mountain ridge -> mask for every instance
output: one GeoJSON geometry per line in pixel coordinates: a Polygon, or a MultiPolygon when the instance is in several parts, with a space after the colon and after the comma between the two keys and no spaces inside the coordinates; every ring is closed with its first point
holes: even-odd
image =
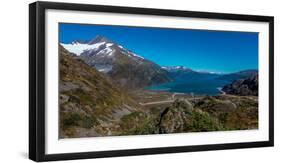
{"type": "Polygon", "coordinates": [[[118,44],[102,36],[98,36],[85,45],[80,45],[80,48],[75,45],[71,45],[61,44],[67,49],[68,49],[72,52],[78,52],[77,56],[90,66],[95,68],[99,71],[104,73],[111,77],[116,84],[124,88],[142,88],[146,86],[156,84],[172,81],[168,75],[167,71],[163,70],[160,66],[153,62],[144,58],[130,50],[129,50],[118,44]]]}
{"type": "Polygon", "coordinates": [[[246,70],[242,70],[237,72],[221,75],[222,76],[218,77],[218,79],[231,81],[232,82],[236,80],[249,78],[250,77],[254,75],[257,75],[258,74],[258,70],[254,69],[244,69],[246,70]]]}

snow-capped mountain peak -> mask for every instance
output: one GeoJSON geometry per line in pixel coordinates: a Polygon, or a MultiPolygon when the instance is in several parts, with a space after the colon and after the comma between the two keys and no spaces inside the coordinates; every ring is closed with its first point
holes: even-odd
{"type": "Polygon", "coordinates": [[[162,69],[164,69],[168,71],[183,71],[181,70],[188,71],[194,71],[192,70],[191,69],[184,66],[162,66],[162,69]]]}
{"type": "Polygon", "coordinates": [[[111,57],[114,56],[114,52],[116,51],[120,51],[122,54],[126,55],[136,61],[140,61],[145,59],[144,58],[140,56],[118,44],[117,44],[102,36],[97,36],[97,37],[88,42],[84,41],[74,41],[68,44],[62,43],[61,44],[62,46],[70,52],[75,54],[78,56],[82,55],[87,55],[91,56],[96,55],[102,55],[103,57],[107,56],[111,57]]]}
{"type": "Polygon", "coordinates": [[[61,43],[62,46],[70,52],[75,54],[78,56],[85,52],[98,52],[96,51],[104,52],[108,54],[109,54],[114,51],[110,47],[114,45],[114,43],[105,38],[101,36],[97,36],[96,38],[88,42],[84,41],[80,41],[76,40],[72,42],[67,44],[68,43],[61,43]]]}
{"type": "Polygon", "coordinates": [[[116,83],[122,87],[129,88],[136,88],[143,87],[147,85],[167,82],[172,80],[168,75],[168,72],[163,70],[160,66],[153,62],[148,60],[137,54],[137,53],[127,49],[123,46],[117,43],[100,36],[99,36],[94,39],[86,43],[82,42],[75,42],[67,44],[61,44],[66,50],[77,55],[76,59],[77,58],[81,59],[85,63],[94,68],[100,72],[106,74],[113,79],[116,83]]]}
{"type": "Polygon", "coordinates": [[[128,56],[133,58],[139,60],[139,59],[144,60],[144,58],[142,56],[138,55],[131,51],[124,48],[123,46],[119,45],[117,46],[121,49],[121,53],[128,56]]]}
{"type": "Polygon", "coordinates": [[[88,42],[88,44],[91,44],[89,45],[94,44],[101,42],[113,43],[113,42],[105,37],[99,35],[97,36],[93,39],[88,42]]]}
{"type": "Polygon", "coordinates": [[[101,46],[107,43],[103,42],[101,42],[94,44],[90,44],[77,42],[73,42],[75,43],[67,44],[61,43],[62,46],[70,52],[75,54],[79,56],[80,55],[84,52],[90,50],[95,50],[99,48],[101,46]]]}

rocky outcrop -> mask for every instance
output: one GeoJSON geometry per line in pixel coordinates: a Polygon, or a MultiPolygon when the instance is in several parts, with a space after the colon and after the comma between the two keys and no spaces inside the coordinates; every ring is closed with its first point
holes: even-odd
{"type": "Polygon", "coordinates": [[[250,77],[249,78],[237,80],[228,85],[224,86],[222,89],[222,91],[228,94],[238,95],[245,96],[251,95],[254,96],[258,96],[258,75],[254,75],[250,77]]]}
{"type": "Polygon", "coordinates": [[[181,100],[176,100],[172,105],[164,110],[161,114],[159,124],[159,133],[163,134],[164,133],[179,133],[186,132],[207,131],[215,131],[221,129],[221,128],[220,124],[216,121],[216,119],[211,117],[207,112],[203,112],[202,110],[198,109],[194,109],[192,104],[188,101],[184,100],[180,101],[181,100]]]}
{"type": "Polygon", "coordinates": [[[133,113],[127,116],[129,119],[121,122],[121,126],[127,126],[122,135],[132,135],[153,134],[162,134],[177,133],[192,132],[213,131],[220,130],[221,126],[216,119],[210,116],[209,113],[203,111],[199,109],[194,109],[192,104],[188,101],[184,100],[177,100],[171,104],[171,106],[164,108],[151,108],[151,112],[147,113],[147,115],[133,113]],[[137,115],[143,115],[141,117],[137,115]]]}

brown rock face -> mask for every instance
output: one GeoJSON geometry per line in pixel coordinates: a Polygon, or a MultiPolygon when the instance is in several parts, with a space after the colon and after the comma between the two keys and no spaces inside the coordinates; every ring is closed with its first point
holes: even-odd
{"type": "Polygon", "coordinates": [[[238,95],[245,96],[250,95],[254,96],[258,96],[258,75],[255,75],[251,77],[246,79],[242,79],[235,81],[232,83],[223,87],[222,91],[223,91],[228,94],[238,95]]]}

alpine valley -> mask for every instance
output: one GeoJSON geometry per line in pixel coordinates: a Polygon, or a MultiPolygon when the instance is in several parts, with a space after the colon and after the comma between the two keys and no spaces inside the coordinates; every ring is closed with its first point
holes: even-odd
{"type": "Polygon", "coordinates": [[[161,134],[191,132],[240,130],[258,129],[258,70],[245,70],[238,72],[226,74],[198,71],[179,65],[169,66],[160,65],[126,48],[121,45],[102,36],[98,36],[90,41],[74,41],[70,43],[59,43],[59,49],[60,63],[59,61],[60,81],[59,87],[60,123],[59,138],[95,137],[100,136],[136,135],[151,134],[161,134]]]}

